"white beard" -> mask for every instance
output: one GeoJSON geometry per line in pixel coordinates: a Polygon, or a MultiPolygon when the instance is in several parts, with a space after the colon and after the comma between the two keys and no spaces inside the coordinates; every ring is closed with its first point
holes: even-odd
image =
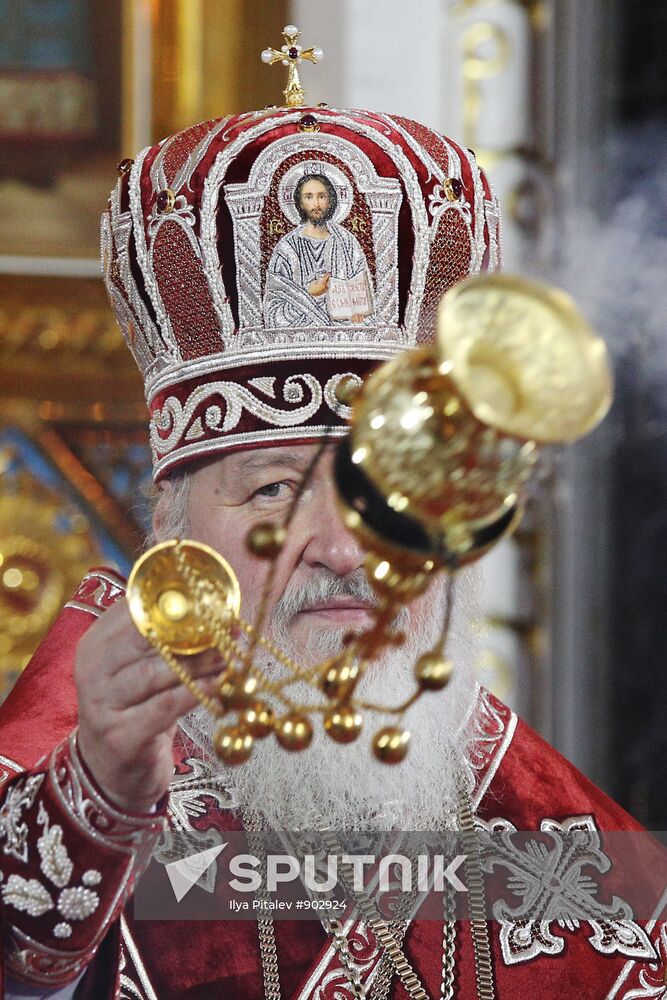
{"type": "MultiPolygon", "coordinates": [[[[473,738],[471,720],[478,690],[472,668],[478,643],[474,602],[477,590],[475,570],[458,575],[455,602],[446,653],[455,663],[454,675],[444,692],[424,694],[409,710],[402,721],[412,734],[408,756],[401,764],[390,766],[374,760],[369,743],[376,730],[392,722],[392,717],[365,710],[363,734],[353,743],[342,747],[327,737],[316,718],[314,741],[307,751],[291,754],[277,747],[273,738],[257,741],[249,762],[235,767],[226,767],[217,758],[210,742],[214,721],[200,708],[183,718],[181,726],[201,750],[206,760],[224,774],[226,786],[237,806],[261,814],[273,830],[333,829],[338,830],[438,830],[453,826],[460,788],[470,789],[473,780],[468,751],[473,738]]],[[[402,703],[414,689],[413,667],[418,656],[435,645],[441,631],[445,606],[444,579],[437,578],[420,605],[419,628],[409,629],[404,647],[388,649],[367,671],[355,692],[365,700],[393,706],[402,703]]],[[[340,650],[341,631],[329,629],[314,634],[308,650],[297,651],[290,640],[289,619],[301,596],[288,592],[272,614],[271,636],[287,654],[304,663],[316,663],[340,650]]],[[[329,574],[330,588],[364,597],[364,584],[357,575],[349,587],[329,574]]],[[[290,696],[305,702],[318,696],[312,688],[301,684],[301,690],[289,689],[290,696]]],[[[275,665],[258,652],[254,662],[263,669],[275,672],[275,665]]]]}

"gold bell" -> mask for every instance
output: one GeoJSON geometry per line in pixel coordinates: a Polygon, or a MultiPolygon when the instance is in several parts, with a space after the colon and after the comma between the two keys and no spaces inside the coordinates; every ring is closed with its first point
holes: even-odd
{"type": "Polygon", "coordinates": [[[356,740],[361,731],[363,723],[362,715],[349,706],[339,706],[328,711],[324,717],[324,728],[331,739],[340,744],[347,744],[356,740]]]}
{"type": "Polygon", "coordinates": [[[277,740],[284,749],[293,752],[299,752],[306,749],[310,745],[313,735],[313,728],[307,717],[296,712],[291,712],[277,721],[275,728],[277,740]]]}
{"type": "Polygon", "coordinates": [[[255,701],[242,709],[239,716],[239,720],[242,726],[249,731],[254,738],[261,739],[269,735],[274,729],[275,718],[273,710],[265,703],[261,701],[255,701]]]}
{"type": "Polygon", "coordinates": [[[374,756],[382,763],[393,764],[400,763],[406,756],[409,748],[410,732],[399,727],[389,726],[378,731],[373,738],[372,747],[374,756]]]}
{"type": "Polygon", "coordinates": [[[359,665],[356,661],[349,662],[345,659],[330,661],[323,669],[320,682],[320,687],[327,698],[339,701],[348,697],[352,692],[359,677],[359,665]]]}
{"type": "Polygon", "coordinates": [[[218,692],[223,704],[226,708],[241,709],[255,696],[258,686],[258,679],[252,675],[243,676],[231,670],[225,670],[221,677],[218,692]]]}
{"type": "Polygon", "coordinates": [[[252,528],[247,537],[246,542],[247,547],[251,553],[261,558],[271,559],[276,557],[282,550],[286,536],[285,528],[268,522],[263,522],[252,528]]]}
{"type": "Polygon", "coordinates": [[[454,669],[454,663],[449,659],[436,652],[429,652],[419,657],[415,665],[415,677],[422,691],[440,691],[448,684],[454,669]]]}
{"type": "Polygon", "coordinates": [[[218,729],[214,737],[214,746],[219,757],[226,763],[230,765],[238,765],[248,760],[252,752],[253,746],[253,737],[246,729],[240,726],[225,726],[218,729]]]}

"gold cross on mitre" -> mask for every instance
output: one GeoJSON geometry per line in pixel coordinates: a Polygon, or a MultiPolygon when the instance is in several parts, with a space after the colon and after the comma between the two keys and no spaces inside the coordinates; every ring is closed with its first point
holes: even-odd
{"type": "Polygon", "coordinates": [[[288,25],[282,30],[285,43],[280,50],[268,48],[261,53],[261,60],[268,65],[279,62],[288,67],[288,79],[287,86],[284,92],[287,107],[297,107],[302,106],[305,92],[300,82],[297,67],[302,60],[306,60],[316,64],[323,58],[323,52],[321,48],[313,46],[304,50],[297,42],[300,32],[294,25],[288,25]]]}

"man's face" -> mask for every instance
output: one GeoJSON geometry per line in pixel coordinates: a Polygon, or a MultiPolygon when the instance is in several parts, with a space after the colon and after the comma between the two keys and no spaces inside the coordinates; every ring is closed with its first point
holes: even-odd
{"type": "MultiPolygon", "coordinates": [[[[296,656],[308,664],[324,658],[316,653],[350,630],[362,631],[372,623],[371,609],[376,600],[363,572],[364,551],[341,521],[332,474],[333,446],[326,446],[292,517],[284,547],[275,565],[266,618],[282,613],[284,630],[296,656]]],[[[284,446],[248,450],[227,455],[197,470],[191,477],[188,535],[211,546],[228,560],[238,577],[242,596],[242,615],[251,622],[255,620],[270,564],[248,552],[246,544],[247,533],[262,521],[283,524],[305,471],[317,451],[317,445],[284,446]]],[[[410,607],[410,624],[419,626],[422,612],[418,601],[410,607]]]]}
{"type": "MultiPolygon", "coordinates": [[[[316,445],[261,448],[230,454],[200,469],[193,474],[189,500],[189,535],[213,547],[229,561],[238,576],[243,600],[242,613],[249,620],[254,620],[268,571],[268,562],[251,555],[246,546],[247,533],[260,522],[283,523],[303,476],[316,450],[316,445]]],[[[345,577],[360,571],[363,561],[363,551],[341,522],[332,476],[333,449],[328,447],[318,463],[290,524],[286,542],[276,565],[269,604],[270,612],[287,589],[301,589],[317,577],[328,576],[345,577]]],[[[368,601],[347,595],[328,598],[297,612],[288,624],[290,637],[297,648],[305,648],[314,630],[363,628],[371,622],[368,601]]]]}
{"type": "Polygon", "coordinates": [[[315,224],[319,223],[327,213],[330,207],[330,197],[326,187],[320,180],[310,180],[305,183],[301,189],[299,199],[300,205],[302,210],[305,214],[308,221],[315,224]]]}

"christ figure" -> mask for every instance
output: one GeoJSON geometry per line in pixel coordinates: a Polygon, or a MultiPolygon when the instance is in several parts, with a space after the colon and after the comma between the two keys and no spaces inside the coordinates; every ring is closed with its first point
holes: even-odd
{"type": "Polygon", "coordinates": [[[268,266],[264,304],[265,325],[270,328],[287,328],[331,326],[341,321],[339,317],[352,324],[360,324],[372,313],[371,280],[365,255],[358,241],[350,231],[332,220],[338,206],[338,195],[330,179],[323,173],[303,174],[295,188],[294,201],[302,223],[280,239],[274,250],[268,266]],[[331,296],[334,286],[337,293],[351,289],[354,305],[345,313],[338,312],[331,296]],[[357,278],[353,286],[348,283],[357,278]]]}

